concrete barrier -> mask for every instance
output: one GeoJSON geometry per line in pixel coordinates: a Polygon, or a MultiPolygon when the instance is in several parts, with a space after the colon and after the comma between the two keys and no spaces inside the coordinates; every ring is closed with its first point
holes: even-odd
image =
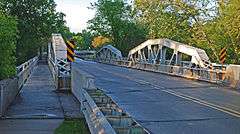
{"type": "Polygon", "coordinates": [[[107,120],[103,114],[92,99],[86,91],[87,90],[91,90],[96,89],[94,83],[94,77],[84,72],[77,68],[73,67],[72,66],[71,74],[72,92],[81,104],[81,108],[86,120],[89,127],[90,132],[93,134],[116,134],[114,130],[107,120]]]}
{"type": "Polygon", "coordinates": [[[90,75],[85,72],[80,70],[79,68],[73,67],[72,66],[71,75],[71,88],[72,86],[71,90],[74,95],[75,95],[78,100],[81,100],[80,93],[81,95],[81,90],[86,89],[96,89],[94,82],[94,77],[90,75]]]}
{"type": "Polygon", "coordinates": [[[19,87],[18,89],[18,79],[16,78],[12,78],[14,79],[7,79],[0,81],[0,117],[4,116],[5,113],[8,107],[15,98],[18,93],[20,89],[19,87]]]}
{"type": "Polygon", "coordinates": [[[229,65],[226,70],[226,75],[225,79],[226,83],[230,85],[232,87],[238,89],[240,89],[240,65],[229,65]]]}

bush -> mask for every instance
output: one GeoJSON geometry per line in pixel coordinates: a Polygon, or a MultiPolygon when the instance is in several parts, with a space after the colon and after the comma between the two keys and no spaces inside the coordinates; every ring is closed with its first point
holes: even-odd
{"type": "Polygon", "coordinates": [[[16,48],[15,43],[16,45],[17,29],[17,23],[15,18],[8,16],[0,12],[0,80],[8,78],[16,75],[16,56],[15,52],[16,48]]]}

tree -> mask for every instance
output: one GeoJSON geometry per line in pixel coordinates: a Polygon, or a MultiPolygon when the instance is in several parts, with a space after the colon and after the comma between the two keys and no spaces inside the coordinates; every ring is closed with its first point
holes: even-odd
{"type": "Polygon", "coordinates": [[[97,48],[101,47],[105,44],[109,43],[112,41],[110,39],[102,36],[98,36],[94,38],[92,42],[92,46],[95,48],[97,48]]]}
{"type": "Polygon", "coordinates": [[[0,51],[0,80],[11,77],[16,75],[16,62],[15,53],[16,45],[15,47],[16,42],[17,32],[17,25],[16,18],[12,17],[9,16],[4,14],[0,11],[0,51]]]}
{"type": "Polygon", "coordinates": [[[148,38],[166,38],[170,39],[184,43],[191,43],[192,33],[193,32],[192,27],[193,24],[204,19],[206,15],[206,11],[209,4],[209,0],[163,0],[165,1],[159,0],[136,0],[134,4],[135,10],[138,16],[138,20],[143,24],[146,25],[149,30],[148,38]]]}
{"type": "Polygon", "coordinates": [[[89,21],[89,28],[92,33],[96,36],[103,36],[111,39],[113,43],[113,45],[119,49],[126,56],[129,50],[135,46],[139,45],[139,44],[145,40],[145,35],[146,33],[144,28],[135,21],[133,16],[132,13],[132,7],[129,5],[123,0],[98,0],[96,3],[92,4],[92,8],[96,10],[96,14],[94,18],[93,19],[89,21]]]}
{"type": "Polygon", "coordinates": [[[238,12],[240,9],[240,1],[236,0],[232,0],[228,1],[220,1],[216,4],[218,8],[217,7],[216,14],[217,14],[212,20],[208,20],[206,23],[202,23],[201,25],[196,26],[194,38],[196,42],[197,45],[206,49],[212,61],[219,62],[219,54],[221,50],[223,47],[227,47],[227,63],[232,63],[239,64],[240,62],[240,33],[240,27],[239,22],[240,24],[240,18],[239,20],[240,13],[238,12]],[[211,50],[208,49],[211,48],[211,50]]]}
{"type": "Polygon", "coordinates": [[[39,48],[45,45],[46,47],[48,41],[51,36],[52,33],[58,32],[62,32],[64,28],[64,22],[63,17],[65,16],[61,13],[57,13],[55,9],[56,5],[54,1],[52,0],[2,0],[1,7],[1,8],[4,12],[13,16],[16,16],[18,21],[18,25],[17,25],[19,32],[19,37],[17,40],[17,58],[18,64],[20,64],[33,57],[37,55],[39,48]]]}
{"type": "Polygon", "coordinates": [[[218,26],[218,29],[215,31],[220,30],[220,35],[221,35],[225,38],[220,38],[219,42],[218,42],[219,44],[222,43],[221,46],[227,46],[228,50],[228,62],[231,63],[240,64],[240,11],[240,1],[238,0],[231,0],[226,3],[227,4],[221,5],[224,7],[221,7],[220,11],[219,20],[216,22],[218,26]]]}
{"type": "Polygon", "coordinates": [[[167,38],[204,49],[210,57],[211,61],[215,62],[219,62],[219,53],[222,48],[227,45],[229,49],[228,50],[230,54],[228,59],[234,59],[233,61],[228,60],[228,62],[233,63],[239,63],[239,50],[240,48],[237,41],[239,32],[239,17],[240,15],[238,11],[240,7],[240,2],[236,0],[225,1],[205,0],[144,0],[136,0],[134,4],[136,14],[138,19],[142,24],[146,25],[149,31],[148,38],[167,38]]]}
{"type": "Polygon", "coordinates": [[[92,45],[93,35],[91,34],[92,33],[86,30],[84,30],[80,33],[77,33],[77,34],[73,36],[73,39],[77,42],[77,46],[79,50],[87,50],[92,48],[92,47],[91,43],[92,45]]]}

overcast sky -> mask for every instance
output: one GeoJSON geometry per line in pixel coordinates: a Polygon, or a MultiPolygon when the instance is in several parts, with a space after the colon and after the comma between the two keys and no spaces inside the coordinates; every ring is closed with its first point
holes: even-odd
{"type": "Polygon", "coordinates": [[[86,28],[88,20],[93,18],[95,13],[93,10],[88,9],[89,6],[90,8],[90,3],[93,2],[97,1],[95,0],[55,0],[55,1],[57,4],[57,11],[60,11],[66,14],[66,18],[65,18],[67,22],[67,26],[69,26],[71,31],[74,32],[80,32],[84,29],[86,28]]]}

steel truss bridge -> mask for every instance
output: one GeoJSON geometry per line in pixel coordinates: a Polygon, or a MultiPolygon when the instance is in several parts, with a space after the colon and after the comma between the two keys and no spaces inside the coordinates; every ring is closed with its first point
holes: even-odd
{"type": "MultiPolygon", "coordinates": [[[[211,62],[204,50],[167,39],[160,39],[148,40],[129,51],[128,57],[123,57],[120,51],[111,45],[106,45],[96,52],[81,51],[76,53],[76,61],[72,63],[67,62],[67,51],[65,42],[60,34],[53,34],[48,46],[47,61],[47,65],[38,64],[38,57],[37,57],[18,67],[18,75],[19,79],[16,86],[22,86],[24,91],[19,93],[24,101],[15,100],[14,105],[9,108],[10,110],[7,114],[9,118],[21,118],[29,114],[32,118],[36,117],[53,118],[63,118],[64,112],[71,110],[73,105],[75,110],[81,110],[91,133],[96,134],[157,134],[161,133],[172,134],[177,134],[181,133],[190,134],[210,134],[214,133],[223,134],[235,134],[240,133],[240,92],[235,89],[240,87],[240,70],[238,65],[230,65],[220,66],[211,62]],[[71,92],[75,97],[80,105],[76,105],[72,101],[64,104],[72,107],[65,109],[61,106],[64,99],[59,99],[54,90],[71,92]],[[35,112],[30,114],[26,109],[33,109],[29,112],[35,112]],[[85,60],[79,59],[83,57],[85,60]]],[[[0,120],[0,130],[4,132],[10,131],[6,129],[5,130],[0,120]]],[[[2,88],[6,86],[1,86],[1,93],[4,93],[2,88]]]]}

